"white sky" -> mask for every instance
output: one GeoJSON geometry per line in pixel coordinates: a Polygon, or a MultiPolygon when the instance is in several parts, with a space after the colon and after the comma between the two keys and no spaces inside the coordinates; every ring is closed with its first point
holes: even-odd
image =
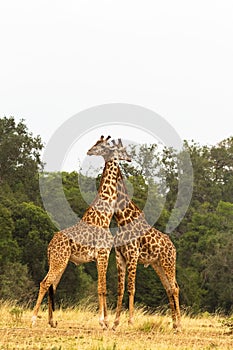
{"type": "Polygon", "coordinates": [[[233,134],[233,0],[175,0],[147,0],[141,1],[133,0],[71,0],[65,1],[57,0],[41,1],[29,0],[0,0],[0,116],[14,116],[17,120],[24,118],[29,129],[35,135],[40,135],[45,143],[49,141],[55,131],[67,120],[78,112],[96,105],[111,103],[128,103],[143,106],[156,112],[175,128],[181,139],[192,139],[203,144],[214,144],[233,134]]]}

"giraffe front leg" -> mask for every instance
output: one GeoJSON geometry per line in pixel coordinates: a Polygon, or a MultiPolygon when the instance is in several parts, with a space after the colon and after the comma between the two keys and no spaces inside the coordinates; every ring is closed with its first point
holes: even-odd
{"type": "Polygon", "coordinates": [[[126,267],[126,263],[124,258],[118,250],[116,248],[116,259],[118,274],[118,296],[117,303],[116,314],[114,324],[112,328],[114,330],[116,330],[116,328],[119,324],[120,320],[120,316],[122,307],[123,295],[124,295],[125,283],[126,267]]]}
{"type": "Polygon", "coordinates": [[[106,257],[106,253],[104,254],[100,254],[97,261],[98,281],[98,289],[99,309],[99,323],[103,330],[104,329],[108,328],[108,317],[107,312],[106,291],[106,274],[108,258],[108,254],[106,257]]]}
{"type": "Polygon", "coordinates": [[[128,320],[129,325],[132,325],[134,321],[134,304],[135,286],[136,273],[137,263],[137,258],[132,258],[129,263],[128,266],[128,285],[129,303],[129,322],[128,320]]]}
{"type": "Polygon", "coordinates": [[[105,298],[102,292],[100,295],[99,293],[99,323],[103,330],[107,329],[108,327],[108,318],[106,313],[105,312],[105,302],[104,300],[105,298]]]}
{"type": "Polygon", "coordinates": [[[107,299],[105,294],[104,296],[104,322],[107,328],[109,327],[108,315],[107,310],[107,299]]]}

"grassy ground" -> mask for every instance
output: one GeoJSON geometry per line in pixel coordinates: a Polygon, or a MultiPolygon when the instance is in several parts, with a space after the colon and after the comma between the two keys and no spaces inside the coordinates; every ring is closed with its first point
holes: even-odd
{"type": "MultiPolygon", "coordinates": [[[[25,350],[29,349],[42,350],[71,350],[75,349],[82,350],[176,350],[197,350],[218,349],[225,350],[229,350],[233,349],[233,345],[232,318],[229,322],[225,319],[217,315],[213,316],[206,314],[199,317],[193,318],[183,315],[182,320],[183,332],[174,333],[171,324],[170,316],[162,316],[158,314],[148,315],[141,309],[136,310],[135,315],[135,325],[129,327],[127,323],[127,313],[123,312],[120,325],[115,332],[110,329],[106,331],[102,331],[98,324],[98,316],[93,307],[59,310],[55,312],[55,318],[58,322],[57,328],[50,328],[47,324],[47,311],[41,311],[36,326],[31,328],[30,323],[32,312],[31,310],[25,310],[8,303],[2,303],[0,306],[0,349],[18,349],[25,350]]],[[[114,318],[114,313],[110,311],[110,324],[112,325],[114,318]]]]}

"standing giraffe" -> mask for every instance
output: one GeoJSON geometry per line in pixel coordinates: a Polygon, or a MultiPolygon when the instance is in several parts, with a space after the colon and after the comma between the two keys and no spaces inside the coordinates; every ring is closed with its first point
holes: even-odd
{"type": "Polygon", "coordinates": [[[106,273],[109,255],[113,244],[113,238],[109,228],[110,222],[114,213],[114,209],[117,197],[116,192],[118,168],[118,160],[125,160],[130,161],[129,156],[123,146],[118,148],[116,145],[110,145],[107,141],[110,136],[105,139],[102,135],[101,138],[86,154],[91,155],[104,156],[105,164],[97,196],[84,214],[81,220],[75,225],[56,233],[50,242],[48,248],[48,253],[49,271],[41,283],[37,300],[32,317],[32,324],[35,324],[40,305],[46,292],[49,291],[48,305],[49,323],[52,327],[56,327],[57,323],[53,321],[53,312],[54,308],[53,295],[69,261],[75,263],[76,265],[92,261],[96,261],[98,276],[99,317],[99,322],[103,329],[108,327],[106,297],[106,273]]]}
{"type": "MultiPolygon", "coordinates": [[[[168,235],[162,233],[149,225],[143,213],[131,200],[128,194],[119,166],[118,165],[117,188],[117,200],[115,210],[115,217],[117,222],[118,228],[117,232],[114,238],[114,242],[116,254],[116,259],[118,274],[118,296],[116,314],[113,329],[117,327],[119,323],[125,284],[126,266],[128,271],[129,316],[129,324],[133,323],[135,285],[137,263],[142,263],[146,267],[151,265],[159,277],[166,291],[169,301],[172,314],[173,328],[180,328],[179,288],[176,279],[176,250],[168,235]]],[[[122,147],[120,138],[117,146],[122,147]]]]}

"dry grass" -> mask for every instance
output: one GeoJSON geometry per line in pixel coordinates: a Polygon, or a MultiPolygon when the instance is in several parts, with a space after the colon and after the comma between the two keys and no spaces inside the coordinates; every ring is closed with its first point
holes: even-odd
{"type": "MultiPolygon", "coordinates": [[[[155,350],[195,350],[214,349],[229,350],[233,348],[233,337],[232,330],[228,328],[224,319],[217,315],[213,316],[206,314],[201,317],[191,318],[184,315],[182,318],[183,331],[179,333],[174,333],[171,324],[170,316],[162,316],[158,314],[148,315],[141,309],[136,310],[135,315],[135,325],[129,327],[127,323],[127,313],[123,312],[119,328],[115,332],[110,329],[106,331],[102,331],[98,324],[98,316],[94,307],[90,307],[61,310],[55,311],[55,317],[59,324],[56,329],[50,328],[47,324],[47,311],[40,312],[40,318],[38,318],[37,325],[31,328],[30,323],[32,313],[31,310],[21,309],[9,303],[2,303],[0,306],[0,349],[21,349],[25,350],[29,349],[42,350],[71,350],[75,349],[82,350],[155,350]]],[[[112,326],[114,318],[114,314],[112,311],[109,318],[112,326]]]]}

